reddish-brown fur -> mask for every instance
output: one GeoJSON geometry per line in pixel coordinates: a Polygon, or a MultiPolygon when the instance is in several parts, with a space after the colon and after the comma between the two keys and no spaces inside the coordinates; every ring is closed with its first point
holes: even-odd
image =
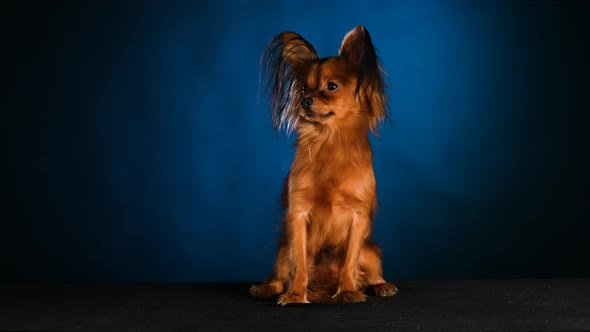
{"type": "Polygon", "coordinates": [[[364,290],[369,289],[379,296],[392,296],[398,290],[383,279],[379,247],[370,241],[371,224],[376,208],[376,185],[372,162],[372,152],[367,131],[375,129],[376,124],[386,116],[385,96],[381,84],[381,69],[376,61],[371,68],[372,59],[362,58],[374,50],[367,31],[360,25],[347,34],[343,41],[339,56],[319,59],[312,46],[297,34],[290,32],[279,34],[280,60],[291,66],[293,73],[288,82],[289,98],[278,112],[290,112],[282,116],[297,132],[296,153],[285,188],[285,201],[284,234],[280,241],[274,270],[263,284],[251,287],[250,292],[254,297],[267,298],[278,296],[278,304],[318,302],[360,302],[365,300],[364,290]],[[312,104],[305,107],[301,104],[305,97],[312,99],[312,104]],[[361,70],[375,71],[360,75],[361,70]]]}

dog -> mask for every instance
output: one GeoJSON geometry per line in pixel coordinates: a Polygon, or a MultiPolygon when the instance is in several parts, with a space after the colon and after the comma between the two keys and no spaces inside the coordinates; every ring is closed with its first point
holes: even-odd
{"type": "Polygon", "coordinates": [[[295,156],[283,189],[283,230],[273,271],[263,283],[250,288],[251,295],[257,298],[278,298],[278,304],[319,302],[352,303],[366,301],[365,291],[384,297],[396,294],[397,288],[383,279],[380,248],[370,239],[372,220],[377,208],[376,183],[372,162],[372,151],[368,136],[370,131],[375,134],[377,125],[388,116],[387,97],[385,93],[384,73],[368,32],[363,26],[357,26],[344,36],[338,56],[319,58],[315,48],[301,36],[293,32],[283,32],[274,37],[262,57],[261,79],[270,98],[273,125],[276,131],[284,130],[288,134],[296,131],[295,156]]]}

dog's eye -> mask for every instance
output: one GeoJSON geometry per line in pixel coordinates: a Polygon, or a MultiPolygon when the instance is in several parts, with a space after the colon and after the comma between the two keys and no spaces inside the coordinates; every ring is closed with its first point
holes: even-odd
{"type": "Polygon", "coordinates": [[[327,85],[327,89],[331,91],[335,90],[338,86],[339,85],[333,82],[328,82],[327,85]]]}
{"type": "Polygon", "coordinates": [[[302,89],[303,93],[307,93],[309,90],[308,86],[305,84],[302,86],[302,89]]]}

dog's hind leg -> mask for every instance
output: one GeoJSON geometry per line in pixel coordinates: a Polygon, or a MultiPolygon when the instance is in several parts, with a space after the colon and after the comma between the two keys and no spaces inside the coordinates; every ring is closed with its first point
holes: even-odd
{"type": "Polygon", "coordinates": [[[359,261],[359,267],[363,273],[368,290],[374,294],[381,297],[392,296],[398,292],[397,288],[392,284],[386,282],[383,278],[381,255],[380,251],[377,245],[369,241],[367,241],[361,250],[359,261]]]}
{"type": "Polygon", "coordinates": [[[279,247],[273,272],[269,276],[262,284],[250,286],[250,294],[257,298],[269,299],[282,294],[289,277],[290,270],[288,249],[286,241],[280,241],[279,247]]]}

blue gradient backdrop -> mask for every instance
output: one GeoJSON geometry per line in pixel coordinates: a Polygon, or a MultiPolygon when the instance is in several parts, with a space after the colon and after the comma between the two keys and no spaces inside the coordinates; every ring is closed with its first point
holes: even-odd
{"type": "Polygon", "coordinates": [[[588,6],[582,3],[445,1],[366,2],[362,1],[316,2],[168,2],[140,1],[126,4],[82,3],[42,4],[8,11],[9,83],[3,103],[6,160],[3,164],[4,230],[0,235],[5,280],[221,281],[251,281],[263,279],[272,267],[279,228],[278,197],[292,157],[292,138],[273,134],[267,105],[257,99],[260,56],[272,37],[285,29],[298,32],[315,45],[321,56],[335,55],[345,33],[360,23],[369,29],[390,80],[391,123],[380,127],[380,138],[372,137],[380,207],[374,223],[374,238],[383,248],[385,276],[391,280],[409,279],[590,276],[587,263],[589,219],[588,70],[588,6]]]}

